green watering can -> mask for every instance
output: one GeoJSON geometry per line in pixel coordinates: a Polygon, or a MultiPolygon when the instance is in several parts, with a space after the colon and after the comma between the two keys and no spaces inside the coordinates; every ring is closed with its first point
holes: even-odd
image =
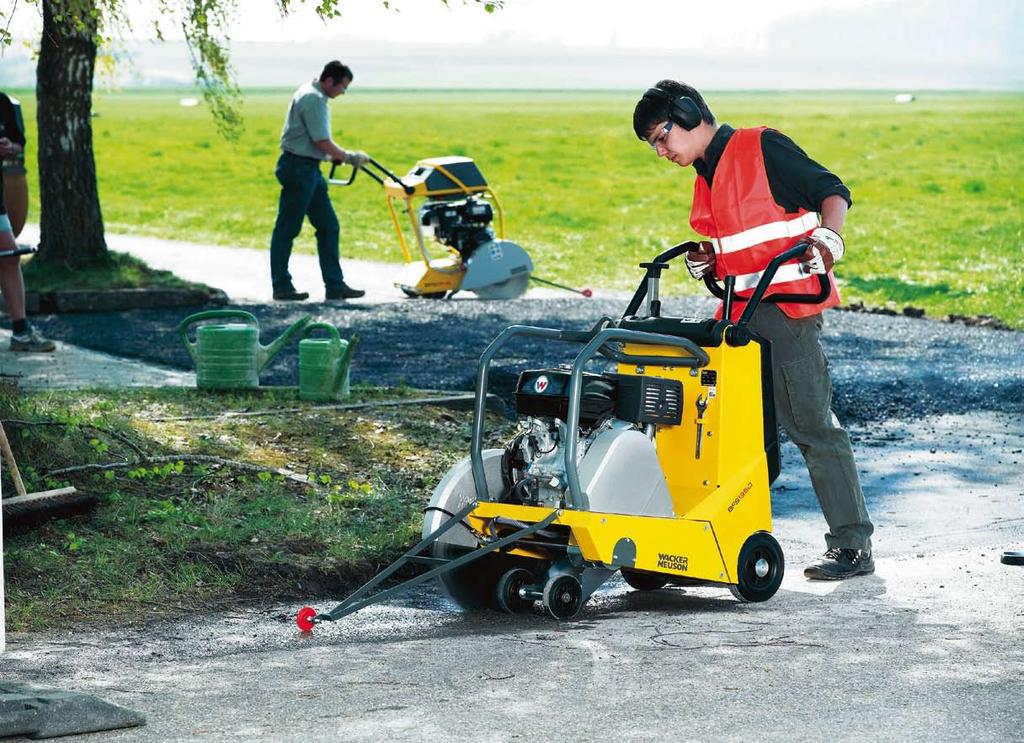
{"type": "Polygon", "coordinates": [[[317,322],[306,326],[299,344],[299,399],[307,400],[326,401],[347,398],[350,393],[349,371],[351,359],[359,339],[356,333],[350,341],[343,340],[335,326],[325,322],[317,322]],[[328,332],[328,338],[312,338],[306,337],[316,330],[324,330],[328,332]]]}
{"type": "Polygon", "coordinates": [[[288,328],[278,339],[265,346],[259,343],[259,324],[257,318],[247,311],[226,309],[205,311],[194,314],[184,319],[178,327],[182,341],[195,363],[198,389],[234,389],[255,388],[259,386],[259,374],[265,367],[282,349],[289,338],[312,320],[310,314],[302,317],[288,328]],[[224,318],[240,318],[246,321],[204,325],[196,329],[196,341],[192,342],[187,335],[188,328],[197,322],[224,318]]]}

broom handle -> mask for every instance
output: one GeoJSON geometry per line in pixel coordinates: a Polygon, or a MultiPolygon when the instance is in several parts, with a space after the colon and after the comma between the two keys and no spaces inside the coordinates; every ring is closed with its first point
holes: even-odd
{"type": "Polygon", "coordinates": [[[12,479],[18,496],[26,496],[26,491],[22,479],[5,431],[2,422],[0,422],[0,448],[4,459],[10,469],[12,479]]]}

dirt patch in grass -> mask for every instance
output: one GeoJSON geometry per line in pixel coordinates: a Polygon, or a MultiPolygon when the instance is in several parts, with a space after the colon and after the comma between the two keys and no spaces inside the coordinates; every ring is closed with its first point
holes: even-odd
{"type": "MultiPolygon", "coordinates": [[[[434,486],[453,463],[468,454],[472,412],[430,405],[337,410],[300,403],[292,389],[215,395],[194,390],[135,390],[110,392],[43,393],[0,398],[0,413],[29,491],[72,485],[97,497],[97,506],[87,513],[10,530],[5,540],[9,628],[29,630],[128,616],[146,618],[234,604],[339,595],[363,582],[418,539],[423,509],[434,486]],[[223,415],[265,410],[261,415],[223,415]]],[[[356,388],[352,402],[381,402],[422,396],[413,389],[356,388]]],[[[496,443],[508,435],[510,423],[497,416],[490,425],[496,443]]],[[[4,493],[14,492],[5,472],[4,493]]]]}

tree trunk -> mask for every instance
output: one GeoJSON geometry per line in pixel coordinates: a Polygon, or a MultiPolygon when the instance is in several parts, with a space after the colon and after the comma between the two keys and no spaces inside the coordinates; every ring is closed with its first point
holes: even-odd
{"type": "Polygon", "coordinates": [[[76,266],[103,262],[108,258],[98,192],[91,125],[93,77],[97,51],[94,0],[77,0],[73,4],[85,22],[83,28],[75,29],[67,20],[67,0],[42,0],[44,22],[37,71],[37,108],[41,238],[37,260],[76,266]],[[57,23],[53,17],[64,14],[65,18],[57,23]]]}

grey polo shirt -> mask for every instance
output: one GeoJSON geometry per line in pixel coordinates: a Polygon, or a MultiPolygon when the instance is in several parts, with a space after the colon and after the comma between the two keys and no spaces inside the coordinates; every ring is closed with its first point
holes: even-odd
{"type": "Polygon", "coordinates": [[[280,139],[280,146],[282,151],[319,160],[325,159],[325,155],[314,146],[313,142],[321,140],[331,139],[330,117],[328,107],[328,98],[323,92],[318,80],[314,80],[299,87],[293,95],[285,120],[280,139]]]}

